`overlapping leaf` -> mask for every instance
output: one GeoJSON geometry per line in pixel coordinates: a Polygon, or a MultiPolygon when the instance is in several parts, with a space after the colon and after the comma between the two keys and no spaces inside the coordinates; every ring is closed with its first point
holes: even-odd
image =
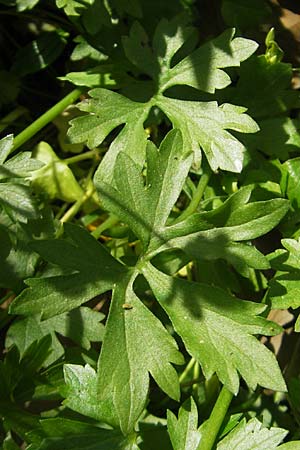
{"type": "Polygon", "coordinates": [[[37,316],[31,316],[22,318],[14,322],[9,329],[6,338],[6,347],[14,344],[17,346],[22,357],[24,352],[35,340],[39,340],[50,333],[52,340],[51,349],[51,353],[45,362],[45,366],[51,364],[64,354],[64,349],[57,337],[56,333],[69,338],[85,349],[89,349],[92,342],[102,341],[104,331],[104,326],[99,322],[105,318],[103,314],[85,307],[73,310],[68,313],[62,314],[41,322],[37,316]]]}
{"type": "Polygon", "coordinates": [[[11,313],[26,315],[38,314],[44,319],[69,311],[94,297],[112,288],[119,275],[124,272],[125,268],[112,257],[105,248],[80,227],[70,224],[65,224],[65,230],[70,242],[64,239],[37,241],[31,247],[45,259],[63,268],[68,273],[62,275],[28,279],[25,283],[30,287],[23,291],[15,300],[11,306],[11,313]]]}
{"type": "Polygon", "coordinates": [[[235,394],[239,389],[239,374],[244,378],[249,386],[254,389],[258,384],[276,390],[286,391],[286,386],[274,355],[252,335],[258,334],[269,335],[279,334],[280,328],[276,324],[258,316],[265,309],[265,305],[240,300],[230,295],[225,291],[216,287],[200,283],[193,283],[177,278],[173,278],[159,271],[149,264],[143,268],[143,272],[154,294],[170,318],[176,331],[182,338],[189,353],[200,362],[204,375],[209,379],[215,371],[219,378],[225,386],[235,394]]]}

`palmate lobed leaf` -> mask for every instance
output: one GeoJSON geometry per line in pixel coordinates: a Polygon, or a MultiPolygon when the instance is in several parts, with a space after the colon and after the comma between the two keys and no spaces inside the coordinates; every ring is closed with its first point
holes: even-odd
{"type": "Polygon", "coordinates": [[[286,391],[286,386],[275,357],[272,352],[259,342],[253,335],[257,334],[270,335],[277,335],[280,331],[280,327],[258,315],[265,309],[265,305],[258,304],[238,299],[219,288],[201,283],[193,283],[166,275],[156,269],[148,263],[142,270],[155,296],[170,318],[176,331],[182,338],[189,353],[197,359],[201,365],[205,377],[209,378],[216,372],[221,382],[232,392],[236,394],[239,389],[239,374],[244,378],[250,388],[255,389],[258,384],[275,390],[286,391]]]}
{"type": "Polygon", "coordinates": [[[257,44],[253,41],[241,38],[233,38],[233,31],[229,30],[196,50],[172,67],[172,62],[184,44],[193,32],[190,27],[183,26],[176,17],[173,21],[161,20],[154,34],[152,50],[147,44],[148,38],[141,26],[137,22],[133,26],[128,37],[123,37],[123,46],[128,59],[151,77],[154,83],[153,92],[148,102],[144,103],[133,101],[119,94],[102,89],[93,89],[90,93],[91,97],[78,105],[79,109],[91,114],[72,120],[68,135],[73,143],[86,142],[89,147],[99,145],[109,133],[119,125],[126,124],[115,140],[113,141],[98,170],[103,180],[110,182],[113,178],[113,169],[118,152],[126,152],[138,165],[143,161],[147,137],[144,131],[143,125],[152,107],[157,106],[169,117],[174,127],[181,129],[185,147],[190,147],[194,154],[194,161],[199,166],[201,159],[200,146],[205,153],[213,170],[220,169],[238,172],[242,171],[244,147],[242,143],[226,130],[234,130],[245,133],[253,133],[259,130],[257,125],[245,112],[245,108],[227,104],[220,106],[215,102],[196,102],[172,99],[164,96],[163,92],[172,86],[180,84],[189,85],[198,89],[213,93],[216,88],[220,89],[231,83],[230,77],[221,68],[238,66],[240,62],[248,58],[257,48],[257,44]]]}

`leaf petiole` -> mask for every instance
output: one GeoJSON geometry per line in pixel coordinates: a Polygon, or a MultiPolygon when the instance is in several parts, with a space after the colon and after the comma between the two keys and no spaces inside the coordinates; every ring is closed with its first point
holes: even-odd
{"type": "Polygon", "coordinates": [[[84,89],[78,88],[72,91],[42,115],[20,133],[14,138],[14,144],[11,151],[12,152],[14,151],[26,142],[31,138],[44,127],[49,123],[58,115],[66,109],[66,107],[75,102],[82,93],[84,89]]]}
{"type": "Polygon", "coordinates": [[[234,395],[224,386],[223,386],[212,411],[209,418],[205,424],[203,428],[201,440],[197,449],[198,450],[212,450],[214,444],[228,409],[234,395]]]}

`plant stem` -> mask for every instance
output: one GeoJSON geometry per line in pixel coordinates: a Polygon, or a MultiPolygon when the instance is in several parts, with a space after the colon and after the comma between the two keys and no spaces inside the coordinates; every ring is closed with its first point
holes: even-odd
{"type": "Polygon", "coordinates": [[[80,209],[83,204],[92,196],[95,190],[94,186],[91,184],[90,186],[83,195],[83,196],[78,199],[63,216],[60,220],[61,223],[64,223],[72,219],[77,213],[80,209]]]}
{"type": "Polygon", "coordinates": [[[191,358],[189,362],[182,373],[181,374],[179,378],[179,383],[181,384],[183,382],[187,375],[194,365],[196,361],[195,358],[191,358]]]}
{"type": "Polygon", "coordinates": [[[99,156],[99,153],[97,149],[94,149],[80,154],[64,159],[63,162],[68,165],[73,164],[79,162],[83,160],[89,159],[96,158],[99,156]]]}
{"type": "Polygon", "coordinates": [[[84,89],[78,88],[71,92],[58,102],[51,108],[42,115],[25,129],[14,138],[14,143],[13,147],[11,151],[14,151],[26,142],[31,138],[44,127],[49,123],[58,115],[65,110],[65,108],[77,100],[82,93],[84,89]]]}
{"type": "Polygon", "coordinates": [[[183,212],[173,223],[174,224],[178,223],[182,221],[194,213],[197,209],[205,190],[210,179],[211,173],[210,171],[207,172],[202,174],[195,192],[193,197],[190,203],[186,209],[183,212]]]}
{"type": "Polygon", "coordinates": [[[103,232],[104,231],[112,226],[117,224],[119,222],[119,218],[113,215],[111,215],[94,230],[91,234],[91,235],[97,239],[100,237],[103,232]]]}
{"type": "Polygon", "coordinates": [[[223,386],[209,418],[204,427],[202,437],[199,445],[197,450],[212,450],[214,444],[230,404],[232,399],[233,395],[225,386],[223,386]]]}
{"type": "Polygon", "coordinates": [[[18,106],[18,107],[5,116],[4,118],[0,120],[0,132],[4,131],[8,126],[25,113],[27,112],[27,109],[26,108],[22,106],[18,106]]]}

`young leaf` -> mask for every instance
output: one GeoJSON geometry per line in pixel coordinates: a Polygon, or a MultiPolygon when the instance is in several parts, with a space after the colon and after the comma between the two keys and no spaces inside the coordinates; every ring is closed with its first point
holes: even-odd
{"type": "Polygon", "coordinates": [[[255,417],[247,422],[244,418],[217,446],[217,450],[274,450],[278,448],[284,448],[284,446],[277,447],[288,433],[287,431],[281,428],[275,428],[275,427],[268,429],[263,426],[255,417]]]}
{"type": "Polygon", "coordinates": [[[185,401],[182,405],[179,410],[178,419],[176,417],[169,409],[167,412],[168,430],[174,450],[197,450],[201,438],[201,434],[198,430],[198,414],[197,407],[192,397],[185,401]]]}
{"type": "Polygon", "coordinates": [[[44,319],[69,311],[96,296],[111,289],[120,276],[126,269],[111,256],[108,251],[82,228],[72,224],[65,224],[65,231],[71,242],[59,239],[32,242],[32,248],[40,254],[44,259],[69,271],[68,275],[39,278],[33,278],[26,280],[28,287],[15,299],[10,308],[10,313],[25,315],[39,314],[44,319]]]}
{"type": "Polygon", "coordinates": [[[148,310],[134,293],[130,279],[125,278],[115,287],[106,327],[103,345],[98,365],[98,400],[107,413],[101,415],[102,420],[112,424],[113,418],[111,412],[118,417],[119,425],[124,434],[130,433],[134,428],[135,424],[146,404],[150,373],[161,389],[174,399],[179,400],[180,393],[177,373],[170,363],[183,364],[183,358],[177,349],[176,343],[167,332],[157,318],[148,310]],[[111,359],[112,354],[117,355],[116,363],[111,359]]]}
{"type": "Polygon", "coordinates": [[[52,199],[56,198],[68,202],[74,202],[83,196],[83,191],[73,174],[71,170],[64,162],[59,159],[49,144],[45,142],[40,142],[33,153],[34,158],[43,163],[42,167],[32,173],[30,178],[31,180],[32,186],[36,191],[46,193],[52,199]]]}
{"type": "Polygon", "coordinates": [[[274,355],[255,338],[254,334],[272,335],[280,333],[280,327],[264,318],[257,316],[265,310],[265,305],[258,304],[238,299],[219,288],[200,283],[193,283],[180,279],[167,276],[148,264],[142,270],[154,294],[170,318],[176,331],[182,338],[189,353],[198,360],[201,365],[205,377],[210,378],[215,371],[221,381],[232,393],[237,393],[239,389],[239,378],[238,373],[244,378],[250,388],[255,389],[258,384],[271,389],[282,391],[286,390],[285,383],[274,355]]]}

